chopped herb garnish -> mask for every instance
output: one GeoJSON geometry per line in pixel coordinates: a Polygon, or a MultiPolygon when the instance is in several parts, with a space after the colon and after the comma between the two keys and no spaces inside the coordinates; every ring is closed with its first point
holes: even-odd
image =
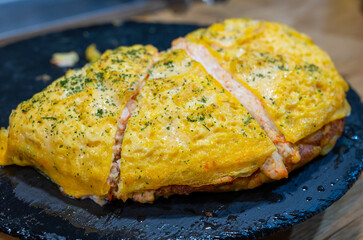
{"type": "Polygon", "coordinates": [[[53,117],[41,117],[41,119],[46,119],[53,120],[57,120],[57,118],[53,117]]]}
{"type": "Polygon", "coordinates": [[[205,124],[202,124],[209,132],[210,130],[205,124]]]}
{"type": "Polygon", "coordinates": [[[250,117],[243,123],[247,124],[252,118],[253,117],[250,117]]]}
{"type": "Polygon", "coordinates": [[[192,119],[187,116],[187,120],[191,122],[196,122],[197,120],[192,119]]]}

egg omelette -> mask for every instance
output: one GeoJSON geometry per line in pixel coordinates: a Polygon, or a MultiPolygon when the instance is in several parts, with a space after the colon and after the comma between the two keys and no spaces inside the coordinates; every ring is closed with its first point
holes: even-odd
{"type": "MultiPolygon", "coordinates": [[[[298,163],[301,159],[297,142],[319,130],[328,123],[343,118],[350,113],[350,107],[346,99],[347,84],[338,73],[328,55],[314,44],[311,39],[282,24],[244,19],[230,19],[221,23],[213,25],[206,29],[199,29],[187,35],[185,39],[181,38],[174,41],[174,48],[182,48],[187,50],[191,56],[201,62],[207,70],[227,89],[233,93],[259,123],[276,146],[281,159],[286,162],[298,163]]],[[[265,171],[269,176],[276,179],[286,177],[286,169],[280,169],[279,173],[265,171]]],[[[328,153],[333,145],[329,144],[322,149],[322,153],[328,153]]],[[[277,158],[273,161],[278,162],[277,158]]]]}
{"type": "Polygon", "coordinates": [[[308,37],[282,24],[244,19],[230,19],[204,29],[200,29],[174,41],[172,49],[160,53],[152,46],[135,45],[106,51],[99,59],[78,70],[71,70],[32,98],[20,104],[10,115],[9,128],[0,130],[0,165],[32,166],[44,173],[67,195],[78,198],[89,197],[101,204],[110,199],[132,199],[139,202],[152,202],[159,196],[167,197],[173,194],[187,194],[197,191],[234,191],[254,188],[266,182],[287,177],[290,171],[305,164],[320,154],[325,154],[331,150],[344,128],[344,118],[351,112],[345,94],[349,87],[338,73],[328,55],[314,44],[308,37]]]}

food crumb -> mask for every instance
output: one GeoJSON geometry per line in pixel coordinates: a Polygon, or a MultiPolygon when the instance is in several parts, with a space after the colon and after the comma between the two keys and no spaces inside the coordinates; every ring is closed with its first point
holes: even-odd
{"type": "Polygon", "coordinates": [[[79,57],[77,53],[74,51],[70,51],[72,52],[58,53],[54,53],[52,56],[51,63],[59,67],[72,67],[79,61],[79,57]]]}
{"type": "Polygon", "coordinates": [[[101,55],[100,51],[97,49],[96,44],[92,43],[94,44],[91,44],[86,48],[85,55],[87,61],[89,62],[93,62],[99,59],[101,55]]]}

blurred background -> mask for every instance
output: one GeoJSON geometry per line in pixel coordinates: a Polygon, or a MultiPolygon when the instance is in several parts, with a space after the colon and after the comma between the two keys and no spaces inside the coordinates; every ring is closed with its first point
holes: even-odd
{"type": "MultiPolygon", "coordinates": [[[[103,24],[107,23],[120,24],[124,21],[131,21],[194,24],[207,25],[227,18],[238,17],[245,17],[285,23],[310,36],[314,42],[329,53],[335,63],[338,70],[342,75],[359,94],[363,97],[363,0],[357,0],[197,0],[57,0],[0,0],[0,46],[5,46],[13,42],[43,34],[74,28],[103,24]]],[[[363,202],[363,179],[362,177],[344,197],[322,213],[284,232],[278,233],[266,239],[363,239],[363,210],[361,206],[363,202]]],[[[4,234],[0,233],[0,239],[16,239],[4,234]]]]}
{"type": "Polygon", "coordinates": [[[136,0],[17,0],[0,0],[0,41],[33,35],[51,31],[57,31],[61,29],[78,27],[130,19],[137,15],[139,20],[154,21],[209,24],[227,17],[249,17],[281,22],[297,27],[304,32],[310,28],[326,32],[335,32],[352,34],[357,37],[362,37],[363,33],[362,11],[363,5],[363,0],[255,0],[136,0]]]}

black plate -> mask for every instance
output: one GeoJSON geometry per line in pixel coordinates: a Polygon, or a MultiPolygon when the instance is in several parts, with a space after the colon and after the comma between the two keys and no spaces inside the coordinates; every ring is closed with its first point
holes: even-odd
{"type": "MultiPolygon", "coordinates": [[[[173,196],[168,199],[158,199],[155,204],[144,204],[116,201],[102,208],[91,201],[71,199],[62,195],[54,184],[31,168],[22,168],[13,166],[0,169],[0,230],[9,234],[28,239],[38,238],[53,239],[77,239],[111,239],[130,238],[134,239],[177,238],[249,238],[262,237],[294,225],[320,212],[342,197],[357,179],[362,169],[363,143],[363,131],[361,125],[363,118],[362,104],[357,94],[351,90],[348,94],[348,99],[352,106],[352,115],[347,118],[345,134],[338,142],[333,151],[324,157],[320,157],[306,166],[290,174],[289,179],[266,185],[254,190],[219,194],[205,193],[195,193],[188,196],[173,196]],[[206,212],[211,212],[213,216],[208,218],[206,212]]],[[[9,113],[17,104],[43,89],[48,83],[35,80],[38,75],[47,74],[55,78],[64,74],[64,70],[50,65],[49,61],[53,53],[74,50],[82,56],[86,47],[92,43],[96,43],[99,49],[113,48],[119,45],[129,45],[137,43],[154,45],[160,49],[169,48],[171,40],[197,28],[197,26],[132,23],[126,23],[117,27],[108,25],[72,30],[39,37],[0,48],[0,108],[2,112],[0,118],[0,126],[7,126],[9,113]]],[[[76,67],[80,67],[86,62],[82,60],[76,67]]]]}

